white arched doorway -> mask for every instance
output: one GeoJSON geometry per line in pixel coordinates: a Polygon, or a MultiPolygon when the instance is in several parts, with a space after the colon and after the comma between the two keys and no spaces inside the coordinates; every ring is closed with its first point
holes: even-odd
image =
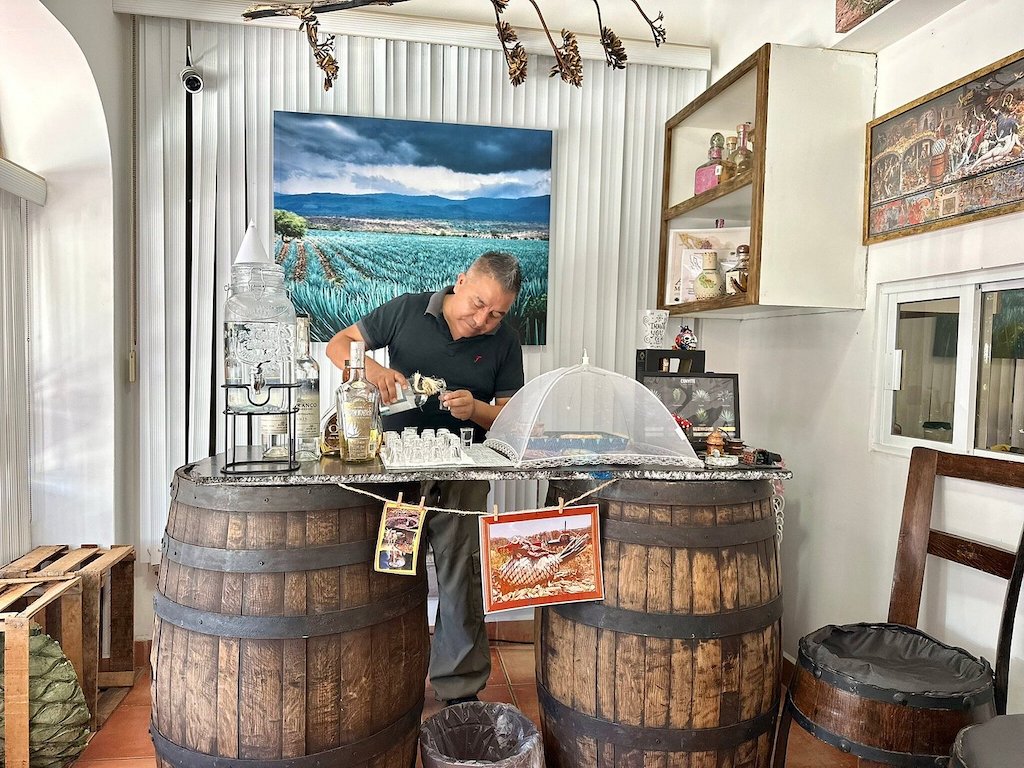
{"type": "Polygon", "coordinates": [[[0,19],[0,146],[6,158],[47,178],[47,206],[31,211],[26,232],[29,246],[27,315],[29,332],[28,371],[29,383],[32,526],[32,543],[112,543],[115,533],[115,407],[113,179],[110,141],[99,92],[87,59],[73,37],[38,0],[9,0],[0,19]]]}

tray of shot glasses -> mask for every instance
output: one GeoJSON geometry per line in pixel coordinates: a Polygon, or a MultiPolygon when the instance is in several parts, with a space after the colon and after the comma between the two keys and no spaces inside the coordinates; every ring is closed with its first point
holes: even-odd
{"type": "Polygon", "coordinates": [[[476,468],[511,467],[512,463],[503,455],[478,443],[473,443],[473,429],[469,427],[462,428],[459,435],[443,428],[438,430],[428,429],[418,430],[413,427],[407,427],[401,432],[385,432],[379,457],[387,470],[402,470],[424,468],[476,468]]]}

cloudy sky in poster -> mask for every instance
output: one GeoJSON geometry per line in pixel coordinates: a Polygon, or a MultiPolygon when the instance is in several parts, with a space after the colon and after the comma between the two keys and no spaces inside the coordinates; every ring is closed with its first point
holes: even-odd
{"type": "Polygon", "coordinates": [[[275,112],[274,133],[274,192],[278,194],[305,194],[310,193],[436,195],[452,199],[475,197],[516,198],[550,194],[552,135],[550,131],[287,112],[275,112]]]}

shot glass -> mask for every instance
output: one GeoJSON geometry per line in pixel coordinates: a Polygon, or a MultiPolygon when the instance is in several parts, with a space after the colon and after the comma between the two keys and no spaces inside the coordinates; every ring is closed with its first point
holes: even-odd
{"type": "Polygon", "coordinates": [[[474,431],[472,427],[462,427],[460,430],[460,436],[463,450],[468,450],[473,443],[474,431]]]}

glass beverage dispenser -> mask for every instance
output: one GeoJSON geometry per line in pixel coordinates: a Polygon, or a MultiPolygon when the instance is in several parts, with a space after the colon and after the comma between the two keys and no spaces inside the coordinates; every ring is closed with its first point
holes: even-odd
{"type": "Polygon", "coordinates": [[[293,384],[296,325],[296,314],[285,288],[284,269],[270,259],[256,232],[254,223],[250,222],[231,269],[231,279],[224,311],[224,356],[227,410],[232,413],[278,413],[290,410],[289,388],[272,386],[293,384]]]}

